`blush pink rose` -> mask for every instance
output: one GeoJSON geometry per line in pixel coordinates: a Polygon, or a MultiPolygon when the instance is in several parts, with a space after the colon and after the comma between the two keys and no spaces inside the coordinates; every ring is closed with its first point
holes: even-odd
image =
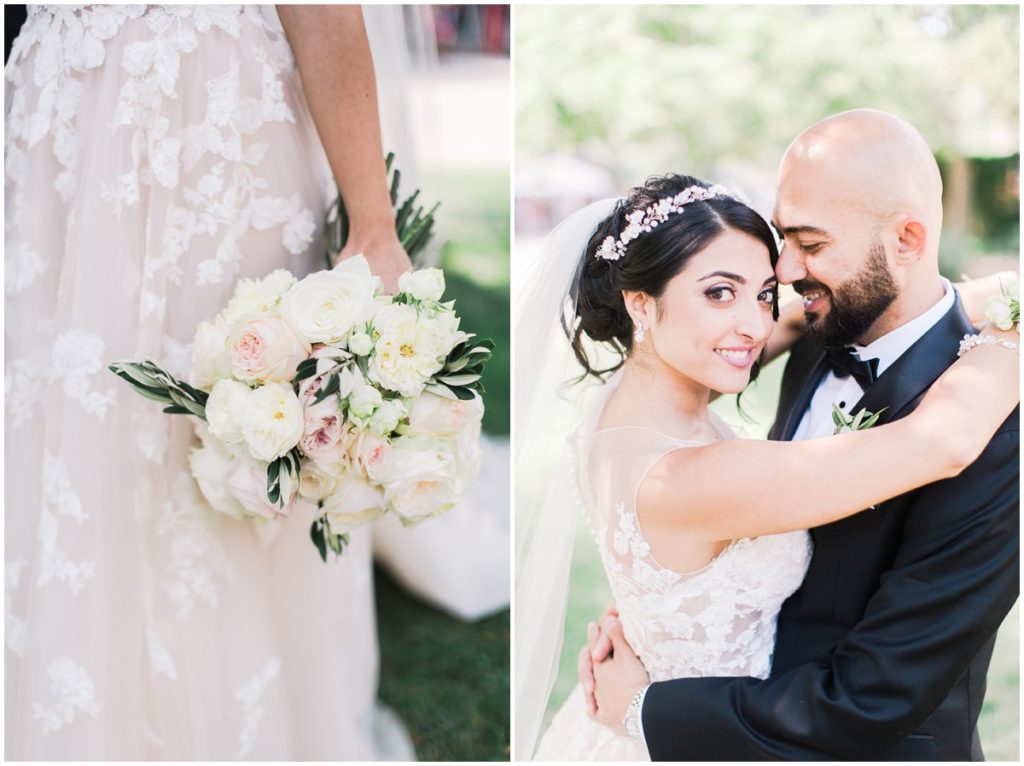
{"type": "Polygon", "coordinates": [[[312,395],[319,387],[315,386],[312,393],[306,393],[306,403],[303,410],[304,418],[304,431],[299,443],[301,451],[321,469],[336,476],[347,464],[347,452],[354,436],[343,420],[340,410],[340,401],[337,395],[332,395],[317,404],[312,404],[312,395]]]}
{"type": "Polygon", "coordinates": [[[228,339],[228,344],[233,374],[237,379],[251,383],[290,382],[294,377],[298,364],[309,356],[311,348],[279,315],[254,316],[241,319],[233,326],[228,339]]]}
{"type": "Polygon", "coordinates": [[[385,465],[392,448],[388,440],[368,432],[360,432],[353,441],[349,449],[349,456],[354,467],[358,469],[373,481],[377,481],[385,465]]]}

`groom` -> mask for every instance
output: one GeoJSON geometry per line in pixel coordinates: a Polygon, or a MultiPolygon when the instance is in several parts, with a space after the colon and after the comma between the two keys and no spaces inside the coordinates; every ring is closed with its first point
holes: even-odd
{"type": "MultiPolygon", "coordinates": [[[[982,760],[977,724],[996,633],[1019,592],[1019,411],[1002,425],[980,458],[960,475],[897,497],[851,517],[813,530],[814,552],[803,586],[783,605],[770,678],[681,678],[652,684],[612,615],[606,616],[581,653],[580,676],[597,719],[624,734],[626,718],[633,736],[643,737],[654,760],[869,759],[892,760],[982,760]]],[[[833,401],[848,413],[882,411],[881,423],[907,415],[938,376],[955,361],[960,338],[973,331],[953,290],[938,272],[938,240],[942,216],[940,174],[921,134],[898,117],[872,110],[854,110],[821,121],[796,138],[781,161],[773,225],[786,241],[775,270],[780,282],[792,285],[803,296],[808,334],[793,349],[785,371],[772,439],[800,439],[831,435],[833,401]]],[[[871,476],[849,476],[851,482],[871,481],[871,476]]]]}

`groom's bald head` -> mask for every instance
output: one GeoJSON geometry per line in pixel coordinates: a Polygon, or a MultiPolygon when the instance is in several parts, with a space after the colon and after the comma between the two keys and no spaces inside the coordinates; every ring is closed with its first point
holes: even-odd
{"type": "Polygon", "coordinates": [[[938,167],[926,141],[917,130],[900,118],[877,110],[857,109],[826,118],[799,134],[785,152],[779,167],[773,223],[786,240],[775,269],[781,283],[792,284],[805,298],[809,327],[821,330],[824,345],[842,345],[856,340],[867,342],[921,313],[943,295],[938,269],[939,234],[942,222],[942,184],[938,167]]]}
{"type": "Polygon", "coordinates": [[[795,138],[786,151],[780,164],[778,179],[780,190],[791,180],[818,188],[828,188],[837,203],[846,204],[883,219],[902,213],[921,217],[935,233],[931,248],[937,254],[938,234],[942,220],[942,182],[937,164],[927,142],[913,126],[895,115],[872,109],[856,109],[829,117],[811,126],[795,138]]]}

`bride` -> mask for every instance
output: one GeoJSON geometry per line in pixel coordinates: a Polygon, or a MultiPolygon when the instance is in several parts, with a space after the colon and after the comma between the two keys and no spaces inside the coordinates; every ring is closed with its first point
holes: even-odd
{"type": "MultiPolygon", "coordinates": [[[[522,450],[538,450],[552,422],[544,404],[565,373],[550,328],[560,312],[580,374],[604,384],[569,443],[545,499],[527,531],[517,586],[516,746],[521,758],[531,756],[557,665],[572,543],[574,499],[580,502],[600,553],[626,637],[653,681],[707,675],[765,677],[769,673],[778,609],[801,584],[812,550],[806,529],[842,518],[915,487],[957,474],[973,461],[1018,401],[1017,354],[986,347],[969,352],[938,380],[911,415],[891,423],[800,443],[739,440],[707,409],[711,392],[738,393],[756,376],[760,355],[776,356],[793,337],[789,327],[772,343],[778,312],[774,267],[778,252],[770,227],[757,213],[725,189],[687,176],[654,177],[623,200],[597,202],[573,215],[551,234],[519,305],[522,314],[517,325],[519,411],[529,419],[516,434],[522,450]],[[980,375],[992,393],[981,401],[975,396],[980,375]],[[955,433],[958,439],[935,439],[935,433],[955,433]],[[849,476],[872,476],[871,482],[850,481],[849,476]],[[612,364],[599,362],[611,348],[612,364]]],[[[647,760],[643,742],[616,734],[588,716],[580,685],[555,716],[534,757],[540,760],[647,760]]]]}
{"type": "Polygon", "coordinates": [[[5,284],[6,288],[5,755],[13,759],[405,759],[413,756],[402,727],[376,707],[377,659],[369,529],[356,529],[341,559],[323,565],[308,541],[309,519],[283,524],[276,539],[261,542],[249,526],[210,516],[188,472],[191,424],[168,416],[115,381],[104,367],[114,359],[153,357],[184,377],[194,326],[222,309],[238,277],[260,277],[281,266],[300,276],[323,267],[319,236],[332,173],[347,201],[353,229],[343,257],[361,251],[388,286],[410,265],[397,239],[383,168],[372,63],[358,6],[260,6],[33,6],[7,64],[5,284]]]}

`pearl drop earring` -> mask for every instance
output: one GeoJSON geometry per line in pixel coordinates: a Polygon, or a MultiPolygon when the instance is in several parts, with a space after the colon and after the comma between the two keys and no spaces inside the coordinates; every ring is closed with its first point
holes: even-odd
{"type": "Polygon", "coordinates": [[[633,335],[635,343],[641,343],[644,341],[646,334],[644,325],[641,321],[636,327],[633,335]]]}

